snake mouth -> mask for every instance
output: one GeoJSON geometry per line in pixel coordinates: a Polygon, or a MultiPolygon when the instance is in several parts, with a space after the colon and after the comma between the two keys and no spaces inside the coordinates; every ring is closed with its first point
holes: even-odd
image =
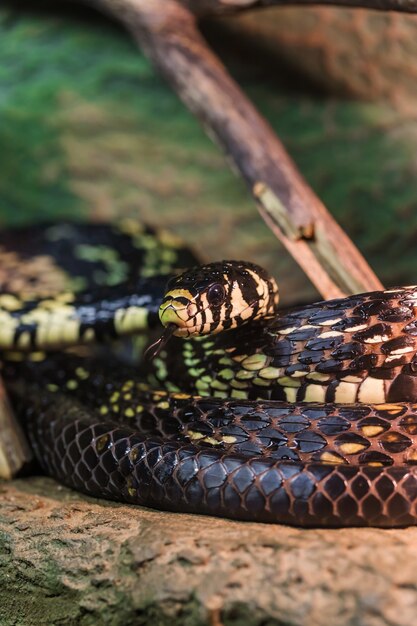
{"type": "Polygon", "coordinates": [[[172,302],[163,309],[160,309],[159,317],[162,324],[164,327],[173,326],[174,328],[173,335],[182,337],[188,335],[189,322],[193,320],[189,315],[187,306],[176,307],[172,302]]]}

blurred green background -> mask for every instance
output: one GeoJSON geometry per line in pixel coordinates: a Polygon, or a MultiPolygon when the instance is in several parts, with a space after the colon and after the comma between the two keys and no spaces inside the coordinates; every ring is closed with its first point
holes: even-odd
{"type": "MultiPolygon", "coordinates": [[[[207,261],[222,258],[249,258],[270,267],[280,281],[284,302],[304,301],[315,296],[314,290],[262,221],[243,183],[232,174],[223,156],[122,29],[95,12],[65,4],[58,9],[48,2],[3,2],[0,11],[0,218],[2,226],[68,218],[112,218],[127,214],[155,225],[161,224],[182,235],[207,261]]],[[[386,285],[416,283],[417,237],[417,128],[414,110],[416,83],[413,67],[417,35],[417,20],[409,16],[383,15],[334,9],[279,9],[204,24],[204,32],[233,74],[280,135],[305,177],[362,251],[386,285]]]]}

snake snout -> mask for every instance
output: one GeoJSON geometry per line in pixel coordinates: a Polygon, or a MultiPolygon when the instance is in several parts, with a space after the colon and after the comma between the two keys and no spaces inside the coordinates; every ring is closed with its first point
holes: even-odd
{"type": "Polygon", "coordinates": [[[183,289],[166,294],[159,310],[159,317],[163,326],[174,325],[177,327],[173,334],[177,336],[188,336],[190,327],[193,325],[193,316],[195,315],[197,307],[193,302],[193,298],[191,293],[184,293],[183,289]]]}

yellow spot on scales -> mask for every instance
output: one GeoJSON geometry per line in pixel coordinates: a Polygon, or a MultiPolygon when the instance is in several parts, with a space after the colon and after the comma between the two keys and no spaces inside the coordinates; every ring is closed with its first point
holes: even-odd
{"type": "Polygon", "coordinates": [[[374,437],[384,432],[384,428],[380,426],[374,425],[363,425],[361,429],[362,432],[365,437],[370,438],[374,437]]]}
{"type": "Polygon", "coordinates": [[[214,446],[218,446],[222,444],[223,442],[219,440],[217,440],[212,437],[207,436],[202,439],[201,442],[207,443],[210,445],[214,446]]]}
{"type": "Polygon", "coordinates": [[[142,233],[144,229],[142,224],[138,220],[131,218],[127,217],[121,219],[115,223],[115,230],[118,230],[123,233],[130,235],[136,235],[142,233]]]}
{"type": "Polygon", "coordinates": [[[153,392],[153,396],[152,398],[154,402],[157,402],[161,400],[161,398],[165,398],[168,394],[167,391],[163,390],[160,390],[153,392]]]}
{"type": "Polygon", "coordinates": [[[352,333],[367,329],[367,325],[366,323],[364,324],[358,324],[358,325],[347,328],[344,329],[344,332],[352,333]]]}
{"type": "MultiPolygon", "coordinates": [[[[240,363],[244,361],[247,357],[248,359],[247,355],[236,355],[232,357],[233,361],[236,362],[240,363]]],[[[226,351],[231,352],[234,350],[233,348],[226,351]]]]}
{"type": "Polygon", "coordinates": [[[319,372],[314,371],[307,374],[306,375],[306,379],[321,382],[325,382],[329,380],[330,379],[330,375],[321,373],[319,372]]]}
{"type": "Polygon", "coordinates": [[[229,366],[234,364],[233,360],[230,357],[226,356],[219,359],[219,364],[229,366]]]}
{"type": "Polygon", "coordinates": [[[196,387],[199,392],[207,391],[209,388],[209,384],[201,379],[196,381],[196,387]]]}
{"type": "Polygon", "coordinates": [[[385,411],[392,415],[395,415],[401,413],[403,409],[402,405],[387,403],[383,403],[381,404],[376,404],[375,408],[379,411],[385,411]]]}
{"type": "Polygon", "coordinates": [[[133,409],[129,407],[125,410],[124,415],[129,418],[131,418],[135,416],[135,413],[133,409]]]}
{"type": "Polygon", "coordinates": [[[277,383],[281,386],[289,388],[299,388],[301,385],[301,381],[290,377],[285,376],[277,379],[277,383]]]}
{"type": "Polygon", "coordinates": [[[382,334],[384,335],[375,335],[364,339],[363,342],[369,344],[374,344],[384,342],[389,340],[390,336],[386,334],[382,334]]]}
{"type": "Polygon", "coordinates": [[[346,463],[343,458],[329,451],[326,451],[322,453],[320,457],[320,461],[324,463],[335,464],[346,464],[346,463]]]}
{"type": "Polygon", "coordinates": [[[412,450],[412,449],[406,452],[406,461],[409,463],[417,463],[417,450],[412,450]]]}
{"type": "Polygon", "coordinates": [[[243,380],[249,380],[253,378],[257,375],[256,371],[240,370],[236,373],[236,379],[243,380]]]}
{"type": "Polygon", "coordinates": [[[135,462],[137,460],[139,453],[137,448],[133,448],[129,451],[128,456],[131,462],[135,462]]]}
{"type": "Polygon", "coordinates": [[[358,385],[356,384],[344,382],[340,382],[335,391],[335,396],[334,401],[338,404],[350,404],[355,402],[357,393],[358,385]]]}
{"type": "Polygon", "coordinates": [[[265,379],[263,379],[259,377],[255,377],[253,380],[253,384],[258,386],[267,387],[271,386],[272,382],[272,381],[265,379]]]}
{"type": "Polygon", "coordinates": [[[115,313],[114,324],[117,335],[131,334],[147,328],[147,311],[143,308],[131,306],[126,309],[120,309],[115,313]]]}
{"type": "Polygon", "coordinates": [[[283,368],[278,368],[269,366],[269,367],[262,368],[259,372],[259,376],[266,379],[270,380],[274,380],[279,378],[283,374],[284,370],[283,368]]]}
{"type": "Polygon", "coordinates": [[[83,334],[83,343],[88,343],[94,341],[95,337],[95,334],[93,329],[91,328],[89,328],[85,330],[83,334]]]}
{"type": "Polygon", "coordinates": [[[408,353],[415,352],[415,348],[411,346],[408,346],[406,347],[391,351],[391,355],[398,356],[408,353]]]}
{"type": "Polygon", "coordinates": [[[66,386],[69,390],[74,390],[78,388],[78,382],[76,381],[77,380],[71,379],[67,381],[66,386]]]}
{"type": "MultiPolygon", "coordinates": [[[[56,303],[55,308],[48,309],[40,307],[22,315],[19,323],[35,326],[36,334],[36,342],[38,346],[45,347],[51,347],[74,344],[78,342],[79,338],[79,322],[74,317],[75,309],[71,306],[63,305],[56,303]]],[[[0,314],[0,323],[1,327],[0,340],[10,327],[10,323],[3,324],[2,316],[0,314]]],[[[17,327],[16,320],[13,327],[17,327]]],[[[25,347],[20,345],[18,347],[25,347]]]]}
{"type": "Polygon", "coordinates": [[[22,306],[22,301],[18,298],[11,294],[4,294],[0,296],[0,308],[1,308],[7,311],[14,311],[19,310],[22,306]]]}
{"type": "Polygon", "coordinates": [[[96,448],[99,453],[103,451],[107,445],[109,443],[110,439],[109,435],[106,434],[99,437],[95,442],[96,448]]]}
{"type": "Polygon", "coordinates": [[[235,437],[231,435],[225,435],[222,437],[222,441],[227,444],[232,444],[236,442],[237,441],[236,437],[235,437]]]}
{"type": "Polygon", "coordinates": [[[28,358],[33,362],[39,362],[43,361],[46,357],[46,353],[44,352],[39,352],[41,351],[37,352],[33,352],[29,353],[28,358]]]}
{"type": "Polygon", "coordinates": [[[374,378],[369,376],[359,385],[358,401],[361,403],[382,403],[386,400],[385,385],[384,380],[374,378]]]}
{"type": "Polygon", "coordinates": [[[290,403],[294,403],[296,401],[297,395],[297,390],[296,388],[288,387],[284,389],[284,390],[286,398],[286,401],[290,403]]]}
{"type": "Polygon", "coordinates": [[[213,389],[222,390],[226,390],[228,389],[228,385],[218,380],[214,380],[211,384],[211,386],[213,389]]]}
{"type": "Polygon", "coordinates": [[[246,370],[255,371],[260,370],[268,365],[269,358],[263,354],[254,354],[247,357],[242,361],[242,365],[246,370]]]}
{"type": "Polygon", "coordinates": [[[289,334],[294,331],[297,330],[298,330],[296,326],[292,326],[284,329],[281,329],[277,332],[281,335],[285,335],[289,334]]]}
{"type": "Polygon", "coordinates": [[[64,292],[55,296],[54,295],[54,299],[59,302],[68,304],[69,303],[73,302],[75,298],[75,294],[71,292],[64,292]]]}
{"type": "Polygon", "coordinates": [[[236,389],[232,389],[230,394],[231,398],[240,399],[247,399],[247,392],[236,389]]]}
{"type": "MultiPolygon", "coordinates": [[[[339,323],[342,319],[340,316],[339,318],[335,318],[322,321],[317,323],[318,326],[330,326],[337,323],[338,321],[339,323]]],[[[305,328],[307,327],[302,327],[305,328]]]]}
{"type": "Polygon", "coordinates": [[[233,380],[230,384],[231,386],[232,387],[236,389],[247,389],[249,385],[249,383],[244,381],[233,380]]]}
{"type": "Polygon", "coordinates": [[[188,430],[187,433],[186,433],[191,440],[196,441],[203,439],[205,436],[205,435],[201,433],[196,431],[188,430]]]}
{"type": "Polygon", "coordinates": [[[304,399],[305,402],[325,402],[326,389],[323,385],[311,384],[306,387],[304,399]]]}
{"type": "Polygon", "coordinates": [[[349,375],[347,376],[346,376],[341,379],[343,382],[350,383],[361,383],[363,380],[363,378],[359,376],[349,375]]]}
{"type": "Polygon", "coordinates": [[[184,393],[173,393],[172,396],[173,399],[183,400],[190,399],[192,396],[190,394],[184,393]]]}
{"type": "Polygon", "coordinates": [[[157,230],[157,237],[160,242],[164,245],[174,248],[180,248],[184,245],[182,239],[173,233],[165,229],[157,230]]]}
{"type": "Polygon", "coordinates": [[[334,331],[330,330],[332,331],[326,331],[321,333],[320,336],[321,339],[325,339],[329,338],[342,336],[342,333],[338,331],[334,331]]]}
{"type": "Polygon", "coordinates": [[[169,381],[166,381],[165,384],[166,389],[170,392],[180,392],[180,390],[178,386],[174,384],[169,381]]]}
{"type": "Polygon", "coordinates": [[[20,349],[25,350],[29,350],[31,345],[31,336],[29,331],[23,331],[18,338],[17,344],[16,344],[20,349]]]}
{"type": "MultiPolygon", "coordinates": [[[[185,365],[188,367],[192,367],[196,365],[200,362],[200,358],[198,357],[190,357],[192,358],[185,357],[184,360],[185,365]]],[[[155,358],[154,361],[155,363],[155,358]]]]}
{"type": "Polygon", "coordinates": [[[137,492],[137,490],[133,485],[132,478],[129,476],[127,479],[127,486],[128,492],[129,494],[132,498],[136,496],[137,492]]]}
{"type": "Polygon", "coordinates": [[[219,371],[219,376],[225,380],[231,380],[234,378],[234,374],[233,370],[229,369],[230,368],[226,368],[219,371]]]}
{"type": "Polygon", "coordinates": [[[206,370],[203,368],[190,368],[188,371],[189,375],[195,377],[193,378],[197,378],[206,370]]]}
{"type": "Polygon", "coordinates": [[[85,368],[81,367],[77,367],[75,371],[76,374],[79,379],[84,380],[88,379],[90,375],[90,374],[85,368]]]}
{"type": "Polygon", "coordinates": [[[340,449],[343,453],[347,455],[351,455],[356,454],[364,450],[367,446],[364,444],[351,442],[347,442],[340,445],[340,449]]]}
{"type": "Polygon", "coordinates": [[[0,348],[7,349],[13,346],[14,344],[15,333],[18,325],[16,320],[10,317],[10,315],[3,311],[0,311],[0,348]]]}

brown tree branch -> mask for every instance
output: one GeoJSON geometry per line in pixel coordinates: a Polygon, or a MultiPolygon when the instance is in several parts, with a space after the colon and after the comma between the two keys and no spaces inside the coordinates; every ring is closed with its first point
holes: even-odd
{"type": "Polygon", "coordinates": [[[325,298],[338,297],[345,294],[382,288],[381,284],[351,241],[331,216],[304,180],[274,132],[230,76],[224,66],[208,47],[197,28],[194,16],[176,0],[88,0],[94,5],[109,12],[124,23],[154,63],[167,78],[179,96],[204,125],[207,131],[222,147],[253,193],[262,216],[325,298]]]}
{"type": "Polygon", "coordinates": [[[408,13],[417,13],[417,0],[181,0],[193,13],[199,16],[206,16],[239,11],[249,9],[263,8],[273,6],[281,6],[290,5],[294,6],[311,5],[329,5],[356,8],[364,8],[382,11],[394,11],[408,13]]]}

